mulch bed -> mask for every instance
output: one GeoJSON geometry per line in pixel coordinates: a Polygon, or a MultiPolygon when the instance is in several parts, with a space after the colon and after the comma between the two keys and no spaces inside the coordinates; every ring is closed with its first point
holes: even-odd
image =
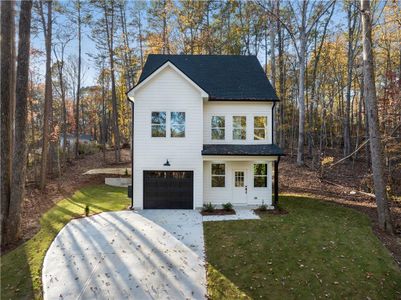
{"type": "Polygon", "coordinates": [[[274,209],[262,210],[258,208],[253,210],[255,211],[254,212],[259,215],[284,215],[289,214],[287,213],[289,212],[284,209],[274,209]]]}
{"type": "Polygon", "coordinates": [[[235,215],[236,213],[234,209],[230,210],[219,209],[215,209],[215,210],[210,212],[208,211],[201,211],[201,213],[203,216],[218,215],[235,215]]]}

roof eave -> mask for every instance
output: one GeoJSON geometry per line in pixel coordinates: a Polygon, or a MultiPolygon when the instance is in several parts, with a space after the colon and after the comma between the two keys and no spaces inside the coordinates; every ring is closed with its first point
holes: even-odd
{"type": "Polygon", "coordinates": [[[285,154],[283,153],[258,154],[243,154],[234,153],[236,154],[230,153],[220,153],[208,154],[204,154],[202,150],[202,156],[251,156],[255,157],[260,156],[285,156],[285,154]]]}
{"type": "Polygon", "coordinates": [[[209,101],[237,101],[262,102],[280,102],[280,99],[276,98],[277,99],[267,98],[222,98],[210,96],[209,99],[209,101]]]}
{"type": "Polygon", "coordinates": [[[172,62],[170,60],[166,60],[164,63],[154,70],[144,78],[141,78],[143,74],[141,74],[140,79],[136,85],[126,93],[127,96],[130,101],[134,102],[134,93],[136,89],[140,88],[153,78],[156,74],[164,69],[169,66],[171,67],[177,72],[200,92],[203,99],[209,98],[209,93],[206,91],[195,81],[179,68],[172,62]]]}

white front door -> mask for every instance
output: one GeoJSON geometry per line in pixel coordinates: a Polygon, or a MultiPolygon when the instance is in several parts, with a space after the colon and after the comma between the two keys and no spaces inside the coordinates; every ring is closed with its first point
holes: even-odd
{"type": "Polygon", "coordinates": [[[233,180],[234,180],[233,187],[233,203],[242,203],[246,204],[247,202],[247,185],[246,174],[246,170],[242,169],[235,169],[233,175],[234,173],[233,180]]]}

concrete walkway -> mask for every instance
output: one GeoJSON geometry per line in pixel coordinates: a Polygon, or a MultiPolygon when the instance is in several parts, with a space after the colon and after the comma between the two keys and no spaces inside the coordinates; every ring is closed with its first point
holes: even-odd
{"type": "Polygon", "coordinates": [[[254,213],[254,212],[251,208],[245,207],[234,207],[236,214],[232,215],[215,215],[203,216],[203,220],[204,222],[211,221],[226,221],[245,220],[255,220],[260,219],[260,217],[254,213]]]}
{"type": "Polygon", "coordinates": [[[123,211],[102,213],[92,217],[73,220],[66,225],[59,233],[51,245],[46,255],[43,266],[42,275],[44,299],[191,299],[205,299],[206,292],[206,275],[205,268],[202,217],[196,210],[149,210],[140,212],[123,211]]]}

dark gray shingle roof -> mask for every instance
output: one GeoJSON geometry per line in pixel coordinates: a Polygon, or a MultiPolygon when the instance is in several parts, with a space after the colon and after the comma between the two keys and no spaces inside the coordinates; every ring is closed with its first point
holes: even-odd
{"type": "Polygon", "coordinates": [[[209,100],[233,100],[268,101],[277,101],[279,100],[272,86],[268,80],[256,56],[224,55],[164,55],[150,54],[148,57],[139,80],[137,84],[139,84],[165,63],[169,61],[173,64],[204,90],[209,94],[209,100]]]}
{"type": "Polygon", "coordinates": [[[274,144],[254,144],[250,145],[242,144],[205,144],[203,146],[202,155],[223,155],[256,156],[283,156],[284,154],[281,148],[274,144]]]}

